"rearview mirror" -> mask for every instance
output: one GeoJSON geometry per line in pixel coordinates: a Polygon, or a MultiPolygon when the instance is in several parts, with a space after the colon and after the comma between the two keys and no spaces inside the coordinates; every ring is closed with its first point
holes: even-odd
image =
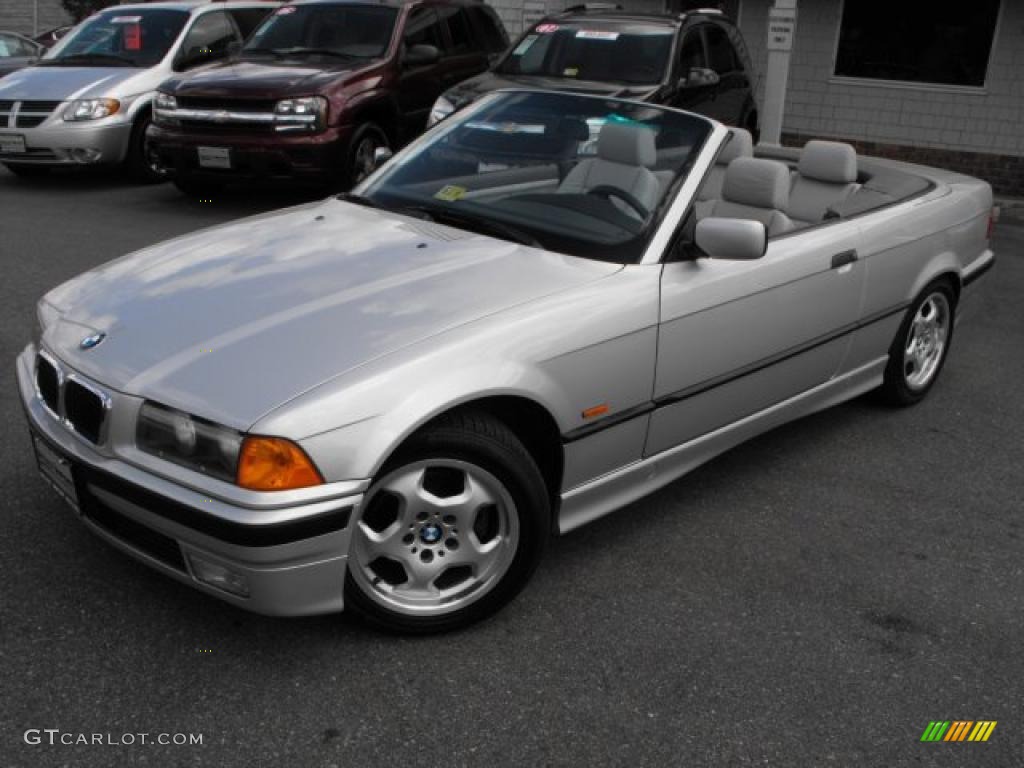
{"type": "Polygon", "coordinates": [[[426,66],[437,63],[440,59],[440,51],[436,46],[428,44],[415,44],[407,50],[403,59],[404,64],[411,67],[426,66]]]}
{"type": "Polygon", "coordinates": [[[393,151],[387,147],[375,147],[372,164],[373,164],[373,170],[380,168],[385,163],[393,157],[393,151]]]}
{"type": "Polygon", "coordinates": [[[697,222],[694,239],[696,246],[705,254],[711,258],[729,260],[756,260],[764,255],[767,245],[767,236],[765,226],[761,222],[752,220],[709,217],[697,222]]]}
{"type": "Polygon", "coordinates": [[[703,67],[692,67],[681,84],[684,87],[708,86],[718,84],[720,79],[718,75],[714,70],[703,67]]]}

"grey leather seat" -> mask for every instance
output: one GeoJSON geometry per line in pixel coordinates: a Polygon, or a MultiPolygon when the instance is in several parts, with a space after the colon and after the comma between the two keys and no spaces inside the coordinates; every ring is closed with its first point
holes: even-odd
{"type": "Polygon", "coordinates": [[[828,208],[844,201],[860,187],[857,183],[857,162],[856,151],[851,145],[839,142],[812,140],[807,142],[801,153],[797,171],[793,174],[789,202],[786,212],[799,225],[808,225],[822,221],[828,208]]]}
{"type": "MultiPolygon", "coordinates": [[[[649,212],[657,205],[660,195],[660,186],[657,178],[651,170],[657,159],[654,132],[646,128],[619,123],[606,123],[601,129],[597,142],[597,157],[583,159],[567,175],[558,188],[558,192],[581,194],[599,186],[608,185],[620,189],[636,198],[649,212]]],[[[640,216],[633,208],[612,197],[612,202],[623,211],[635,216],[640,216]]]]}
{"type": "Polygon", "coordinates": [[[698,193],[698,200],[704,201],[720,198],[725,175],[726,168],[731,161],[739,157],[753,157],[753,144],[752,135],[743,128],[729,128],[732,137],[722,149],[716,161],[715,165],[711,168],[705,181],[698,193]]]}
{"type": "Polygon", "coordinates": [[[794,228],[794,224],[784,212],[789,201],[790,172],[787,166],[779,161],[749,157],[739,157],[730,162],[726,170],[720,199],[706,201],[697,205],[697,218],[717,217],[755,220],[764,223],[769,237],[787,232],[794,228]]]}

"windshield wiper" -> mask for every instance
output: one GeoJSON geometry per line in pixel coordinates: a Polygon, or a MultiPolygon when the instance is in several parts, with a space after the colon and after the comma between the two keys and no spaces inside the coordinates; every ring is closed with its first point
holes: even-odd
{"type": "Polygon", "coordinates": [[[304,47],[295,47],[287,49],[281,49],[277,52],[285,56],[298,55],[320,55],[346,59],[359,58],[355,56],[326,48],[304,47]]]}
{"type": "Polygon", "coordinates": [[[51,59],[44,59],[38,62],[37,66],[65,66],[88,62],[104,62],[113,63],[119,66],[127,66],[132,67],[137,66],[136,62],[132,59],[109,54],[91,53],[78,53],[51,59]]]}
{"type": "Polygon", "coordinates": [[[524,231],[504,223],[476,216],[448,208],[436,208],[428,206],[410,206],[401,208],[401,212],[410,211],[423,214],[436,222],[458,227],[463,227],[478,233],[497,237],[540,249],[545,248],[536,238],[524,231]]]}

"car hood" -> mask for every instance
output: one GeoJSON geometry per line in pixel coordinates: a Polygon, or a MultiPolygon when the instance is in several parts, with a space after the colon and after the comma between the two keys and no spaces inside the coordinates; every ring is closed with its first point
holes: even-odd
{"type": "Polygon", "coordinates": [[[456,108],[460,108],[486,93],[505,88],[533,88],[585,94],[604,95],[620,98],[633,99],[642,101],[652,99],[659,89],[659,85],[628,85],[590,81],[580,81],[567,78],[500,74],[493,72],[487,72],[462,82],[447,91],[444,95],[453,103],[456,108]]]}
{"type": "Polygon", "coordinates": [[[162,402],[239,429],[248,429],[264,414],[304,392],[363,363],[503,309],[590,282],[619,270],[621,266],[556,254],[352,204],[331,200],[242,221],[173,240],[119,259],[52,290],[45,300],[63,314],[46,328],[43,343],[70,366],[116,390],[162,402]],[[91,350],[79,348],[84,337],[102,331],[107,337],[91,350]]]}
{"type": "Polygon", "coordinates": [[[308,62],[297,62],[293,64],[273,64],[260,61],[234,61],[213,66],[167,82],[160,88],[178,96],[276,99],[299,95],[306,95],[319,90],[322,85],[344,79],[377,63],[360,62],[356,65],[334,63],[330,66],[315,66],[308,62]]]}
{"type": "Polygon", "coordinates": [[[132,78],[144,78],[146,70],[127,67],[86,67],[32,66],[17,71],[0,80],[0,100],[33,100],[62,101],[72,99],[100,97],[125,94],[129,95],[137,92],[131,82],[132,78]]]}

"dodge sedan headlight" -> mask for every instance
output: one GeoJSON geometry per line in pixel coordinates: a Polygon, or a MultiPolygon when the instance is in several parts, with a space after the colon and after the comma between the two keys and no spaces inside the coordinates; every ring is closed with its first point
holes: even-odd
{"type": "Polygon", "coordinates": [[[103,98],[101,99],[89,99],[72,101],[64,111],[63,117],[64,121],[86,121],[104,118],[116,114],[122,105],[115,99],[103,98]]]}
{"type": "Polygon", "coordinates": [[[441,121],[453,113],[455,110],[454,103],[444,96],[440,96],[435,102],[430,112],[428,123],[428,127],[432,126],[441,121]]]}
{"type": "Polygon", "coordinates": [[[278,116],[277,130],[294,130],[298,129],[321,130],[326,127],[327,109],[327,102],[325,98],[316,96],[280,100],[276,104],[274,110],[275,115],[278,116]]]}
{"type": "Polygon", "coordinates": [[[174,409],[147,402],[140,409],[136,432],[136,443],[139,449],[166,460],[228,482],[235,483],[239,454],[243,438],[241,433],[174,409]]]}

